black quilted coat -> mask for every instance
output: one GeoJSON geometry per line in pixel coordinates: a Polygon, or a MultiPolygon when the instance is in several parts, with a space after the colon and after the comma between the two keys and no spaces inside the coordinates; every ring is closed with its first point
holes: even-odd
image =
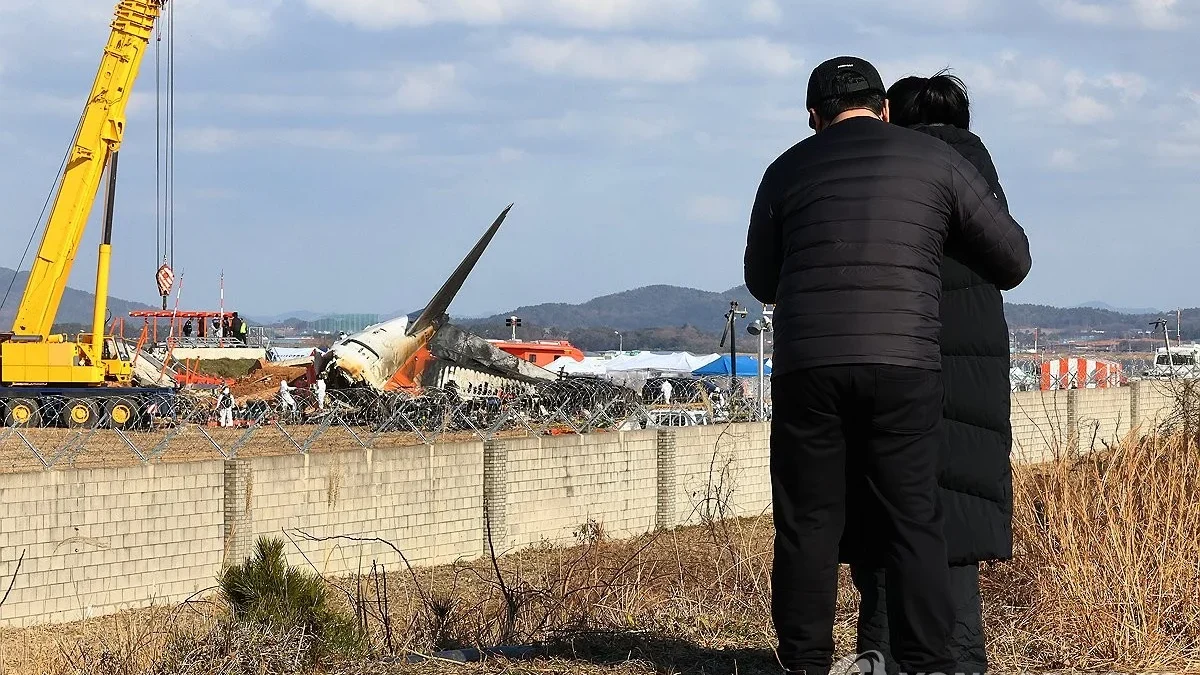
{"type": "MultiPolygon", "coordinates": [[[[942,273],[941,325],[941,349],[945,396],[944,418],[945,442],[939,472],[949,563],[958,565],[1012,557],[1011,519],[1013,502],[1010,457],[1011,439],[1008,330],[1000,291],[955,259],[949,243],[942,273]]],[[[949,126],[935,125],[914,128],[942,140],[953,147],[977,168],[1001,200],[1005,200],[993,162],[981,140],[971,132],[949,126]]],[[[870,504],[852,496],[858,491],[851,487],[842,557],[843,562],[855,562],[873,547],[859,538],[868,529],[860,525],[872,518],[870,504]]]]}

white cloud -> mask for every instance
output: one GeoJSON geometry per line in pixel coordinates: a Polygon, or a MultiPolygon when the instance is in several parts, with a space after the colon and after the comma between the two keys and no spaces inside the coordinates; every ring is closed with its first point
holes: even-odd
{"type": "Polygon", "coordinates": [[[1133,10],[1138,20],[1144,27],[1156,30],[1167,30],[1179,28],[1185,22],[1176,12],[1178,0],[1132,0],[1133,10]]]}
{"type": "Polygon", "coordinates": [[[1111,119],[1115,116],[1109,107],[1090,96],[1084,95],[1077,95],[1069,98],[1063,109],[1064,117],[1070,121],[1081,124],[1090,124],[1111,119]]]}
{"type": "Polygon", "coordinates": [[[789,46],[760,37],[706,41],[654,41],[628,38],[598,39],[579,37],[561,39],[530,35],[518,35],[502,52],[503,56],[539,73],[591,79],[664,84],[694,82],[707,72],[729,65],[760,76],[775,77],[793,75],[803,64],[803,60],[793,55],[789,46]]]}
{"type": "Polygon", "coordinates": [[[1179,5],[1178,0],[1123,0],[1119,3],[1110,2],[1094,2],[1086,0],[1042,0],[1043,4],[1060,17],[1082,24],[1097,26],[1122,25],[1137,26],[1152,30],[1174,30],[1185,24],[1184,18],[1178,13],[1179,5]]]}
{"type": "Polygon", "coordinates": [[[243,149],[268,147],[363,153],[376,152],[389,152],[410,146],[413,140],[411,136],[402,134],[377,134],[361,133],[344,129],[307,129],[301,128],[257,129],[212,127],[181,129],[177,143],[181,150],[199,153],[220,153],[243,149]]]}
{"type": "Polygon", "coordinates": [[[803,60],[794,56],[786,45],[760,37],[752,37],[733,41],[724,44],[734,61],[738,62],[751,71],[774,76],[785,76],[797,72],[803,64],[803,60]]]}
{"type": "Polygon", "coordinates": [[[1081,23],[1095,25],[1106,25],[1112,23],[1116,17],[1116,13],[1113,7],[1076,0],[1055,0],[1050,3],[1051,10],[1063,18],[1081,23]]]}
{"type": "Polygon", "coordinates": [[[626,28],[645,25],[656,26],[665,20],[680,20],[697,12],[702,5],[699,0],[381,0],[305,0],[308,7],[365,30],[386,30],[402,27],[423,26],[438,23],[458,23],[478,25],[497,25],[520,22],[562,25],[576,28],[599,29],[626,28]]]}
{"type": "Polygon", "coordinates": [[[629,143],[640,143],[660,140],[678,131],[680,126],[674,119],[668,118],[649,119],[641,117],[616,117],[611,122],[611,127],[619,141],[629,143]]]}
{"type": "Polygon", "coordinates": [[[1141,75],[1134,73],[1110,73],[1101,78],[1102,84],[1117,90],[1122,102],[1134,102],[1139,100],[1146,94],[1148,86],[1146,79],[1141,75]]]}
{"type": "Polygon", "coordinates": [[[505,147],[495,153],[496,160],[503,163],[516,162],[524,159],[528,156],[525,151],[517,148],[505,147]]]}
{"type": "Polygon", "coordinates": [[[399,82],[387,100],[389,105],[403,111],[424,111],[442,108],[464,100],[465,94],[459,86],[460,69],[453,64],[442,63],[432,66],[417,68],[398,73],[399,82]]]}
{"type": "Polygon", "coordinates": [[[769,24],[777,24],[781,21],[783,14],[779,4],[774,0],[751,0],[746,7],[746,15],[752,21],[769,24]]]}
{"type": "Polygon", "coordinates": [[[582,38],[558,39],[523,35],[515,37],[505,51],[509,58],[537,72],[590,79],[623,80],[662,83],[690,82],[696,80],[706,62],[705,54],[695,44],[672,42],[656,42],[623,38],[612,40],[599,41],[582,38]]]}
{"type": "Polygon", "coordinates": [[[702,195],[689,198],[685,205],[685,217],[692,222],[713,225],[729,225],[739,223],[745,216],[737,201],[726,197],[710,195],[702,195]]]}
{"type": "MultiPolygon", "coordinates": [[[[167,8],[176,21],[176,35],[182,46],[200,45],[209,47],[232,48],[242,47],[271,31],[273,14],[283,5],[282,0],[255,0],[249,3],[242,0],[171,0],[167,8]]],[[[93,37],[106,35],[116,2],[100,2],[96,0],[58,0],[48,3],[37,0],[3,0],[0,4],[0,22],[11,26],[26,25],[52,25],[58,28],[57,37],[68,36],[70,43],[94,42],[93,37]]],[[[167,25],[160,18],[160,26],[167,25]]]]}
{"type": "Polygon", "coordinates": [[[262,38],[271,31],[273,14],[283,4],[281,0],[256,0],[252,3],[241,0],[171,0],[170,11],[176,22],[177,37],[182,42],[197,41],[225,49],[243,47],[249,42],[262,38]]]}
{"type": "Polygon", "coordinates": [[[1080,159],[1078,153],[1064,148],[1059,148],[1052,151],[1047,162],[1051,168],[1063,171],[1076,171],[1081,168],[1080,159]]]}

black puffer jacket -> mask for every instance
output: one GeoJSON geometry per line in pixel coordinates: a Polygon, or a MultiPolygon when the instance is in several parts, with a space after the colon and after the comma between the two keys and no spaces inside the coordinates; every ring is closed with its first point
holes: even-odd
{"type": "MultiPolygon", "coordinates": [[[[945,393],[944,424],[945,443],[938,471],[950,564],[967,564],[1012,557],[1012,484],[1010,458],[1011,437],[1008,330],[1000,291],[953,257],[951,250],[942,268],[941,347],[945,393]]],[[[945,141],[978,169],[1001,201],[1006,201],[993,162],[982,141],[975,134],[948,125],[916,126],[917,130],[945,141]]],[[[851,498],[841,559],[848,563],[870,551],[870,544],[857,538],[870,528],[860,528],[861,521],[875,518],[868,503],[851,498]]],[[[851,494],[866,494],[852,487],[851,494]]]]}
{"type": "Polygon", "coordinates": [[[745,256],[745,277],[749,291],[761,302],[776,304],[773,372],[778,375],[810,367],[844,364],[882,364],[940,370],[941,265],[944,247],[959,251],[958,257],[1001,288],[1012,288],[1023,280],[1031,266],[1027,238],[982,176],[964,157],[934,137],[863,116],[842,121],[790,148],[766,170],[752,213],[745,256]]]}

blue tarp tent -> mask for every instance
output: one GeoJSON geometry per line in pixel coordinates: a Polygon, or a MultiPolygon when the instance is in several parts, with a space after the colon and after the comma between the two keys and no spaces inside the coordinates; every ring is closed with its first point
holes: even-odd
{"type": "MultiPolygon", "coordinates": [[[[693,375],[702,376],[728,376],[732,374],[731,359],[730,355],[725,355],[692,372],[693,375]]],[[[746,355],[737,355],[737,377],[756,377],[758,372],[758,362],[756,358],[746,355]]],[[[769,366],[765,366],[764,373],[769,376],[772,370],[769,366]]]]}

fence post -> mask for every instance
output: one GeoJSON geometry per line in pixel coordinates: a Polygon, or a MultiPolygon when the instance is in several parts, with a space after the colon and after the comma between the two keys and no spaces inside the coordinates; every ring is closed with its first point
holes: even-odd
{"type": "Polygon", "coordinates": [[[1130,408],[1129,412],[1130,418],[1130,431],[1137,432],[1141,421],[1139,415],[1141,393],[1142,385],[1142,381],[1134,381],[1129,383],[1130,393],[1130,408]]]}
{"type": "Polygon", "coordinates": [[[253,528],[252,509],[253,487],[253,475],[250,461],[246,459],[229,459],[224,462],[224,502],[223,506],[224,524],[223,528],[224,546],[223,568],[240,564],[252,554],[253,528]]]}
{"type": "Polygon", "coordinates": [[[676,481],[676,433],[674,429],[666,428],[660,428],[657,432],[657,492],[656,529],[668,529],[675,525],[676,515],[675,511],[677,486],[676,481]]]}
{"type": "Polygon", "coordinates": [[[1078,397],[1080,389],[1068,389],[1067,394],[1067,435],[1064,440],[1066,444],[1064,450],[1071,455],[1077,454],[1079,450],[1079,442],[1078,397]]]}
{"type": "Polygon", "coordinates": [[[484,442],[483,503],[483,552],[485,556],[490,556],[494,550],[497,556],[507,549],[508,536],[507,525],[507,444],[501,440],[489,440],[484,442]]]}

